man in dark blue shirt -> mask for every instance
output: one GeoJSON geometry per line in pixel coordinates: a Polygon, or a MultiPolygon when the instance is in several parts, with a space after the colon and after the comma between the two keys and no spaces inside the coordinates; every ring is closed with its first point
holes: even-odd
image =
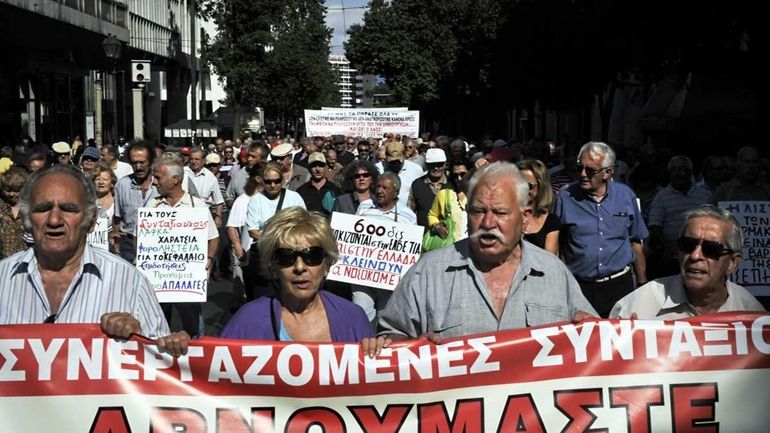
{"type": "Polygon", "coordinates": [[[648,237],[648,231],[642,219],[634,192],[624,184],[611,181],[615,159],[614,151],[605,143],[589,142],[581,148],[577,162],[578,181],[562,187],[555,204],[555,213],[562,221],[561,257],[578,281],[586,297],[602,317],[607,317],[614,303],[634,289],[633,269],[638,285],[646,282],[646,266],[641,242],[648,237]]]}

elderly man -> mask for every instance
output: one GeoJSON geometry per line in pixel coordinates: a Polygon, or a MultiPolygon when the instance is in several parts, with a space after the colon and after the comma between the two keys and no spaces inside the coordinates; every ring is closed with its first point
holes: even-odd
{"type": "Polygon", "coordinates": [[[185,174],[191,180],[194,185],[199,197],[203,199],[212,211],[213,216],[216,227],[223,227],[223,216],[224,200],[220,188],[219,181],[215,175],[205,167],[206,155],[202,148],[196,147],[191,150],[189,162],[189,166],[184,167],[185,174]]]}
{"type": "Polygon", "coordinates": [[[638,284],[646,283],[646,264],[641,241],[649,236],[641,215],[634,192],[623,183],[611,181],[615,159],[614,151],[606,144],[598,142],[588,142],[578,152],[577,171],[581,180],[562,187],[554,206],[554,213],[562,220],[562,241],[561,256],[572,273],[578,281],[584,294],[601,316],[605,318],[616,301],[634,290],[634,278],[630,271],[633,266],[638,284]]]}
{"type": "Polygon", "coordinates": [[[21,191],[19,205],[25,227],[31,231],[34,241],[34,246],[0,262],[0,273],[6,280],[0,295],[0,324],[47,323],[100,323],[104,332],[110,335],[126,338],[135,333],[158,339],[158,344],[177,354],[185,352],[189,336],[183,333],[169,335],[169,329],[148,280],[135,268],[125,261],[107,252],[87,245],[86,239],[97,218],[96,194],[93,182],[83,176],[75,166],[60,163],[51,169],[35,172],[21,191]]]}
{"type": "Polygon", "coordinates": [[[728,275],[735,271],[740,261],[743,242],[741,228],[738,221],[730,212],[711,205],[703,205],[685,213],[685,220],[677,245],[680,252],[680,274],[654,280],[640,287],[616,303],[609,317],[672,320],[716,312],[735,311],[764,311],[763,306],[744,287],[728,281],[728,275]]]}
{"type": "Polygon", "coordinates": [[[310,179],[310,172],[305,168],[292,162],[292,145],[288,143],[282,143],[273,148],[270,154],[271,160],[279,163],[283,170],[283,177],[284,181],[283,185],[287,190],[295,191],[310,179]]]}
{"type": "Polygon", "coordinates": [[[125,177],[133,173],[133,170],[130,164],[124,162],[119,160],[118,151],[114,145],[110,144],[104,144],[100,150],[101,159],[107,163],[113,171],[118,179],[125,177]]]}
{"type": "Polygon", "coordinates": [[[412,183],[408,202],[408,206],[414,211],[417,216],[417,223],[427,229],[429,228],[428,215],[437,194],[447,184],[446,169],[446,157],[445,152],[441,149],[428,149],[425,156],[425,160],[428,170],[426,174],[418,178],[412,183]]]}
{"type": "Polygon", "coordinates": [[[409,160],[405,160],[405,147],[403,142],[392,140],[385,143],[385,162],[377,162],[376,167],[381,174],[387,171],[397,174],[400,180],[400,188],[398,196],[402,204],[407,205],[412,184],[415,180],[423,175],[423,170],[419,165],[409,160]]]}
{"type": "Polygon", "coordinates": [[[650,206],[648,220],[650,235],[649,247],[651,252],[648,267],[648,276],[652,278],[671,275],[677,273],[676,245],[686,212],[697,207],[702,204],[714,204],[714,195],[710,190],[693,182],[693,166],[691,161],[687,156],[677,155],[669,159],[668,168],[671,183],[656,194],[650,206]]]}
{"type": "Polygon", "coordinates": [[[72,150],[69,144],[65,142],[57,142],[52,145],[52,149],[54,156],[54,164],[71,164],[71,154],[72,150]]]}
{"type": "Polygon", "coordinates": [[[110,243],[114,252],[130,262],[134,262],[136,255],[136,243],[135,239],[139,208],[146,206],[157,196],[157,191],[153,183],[151,172],[152,164],[155,156],[151,144],[145,141],[139,141],[131,144],[127,152],[133,173],[118,180],[115,186],[115,194],[113,224],[113,229],[110,238],[110,243]]]}
{"type": "Polygon", "coordinates": [[[265,144],[254,144],[247,149],[246,166],[242,166],[237,169],[233,168],[230,173],[231,178],[226,190],[225,196],[225,200],[228,207],[232,207],[235,199],[244,193],[244,189],[246,182],[249,177],[250,169],[256,165],[264,163],[268,154],[268,150],[265,144]]]}
{"type": "Polygon", "coordinates": [[[327,167],[327,163],[323,153],[319,152],[315,152],[310,155],[308,159],[310,174],[310,180],[297,189],[297,193],[301,196],[305,203],[307,210],[321,212],[330,219],[335,202],[335,198],[341,194],[339,188],[333,183],[326,178],[327,167]]]}
{"type": "Polygon", "coordinates": [[[380,313],[379,322],[384,334],[396,339],[426,337],[435,342],[444,338],[579,319],[596,314],[581,292],[579,286],[563,263],[555,256],[522,240],[522,226],[528,202],[528,185],[514,164],[498,162],[481,167],[468,182],[468,237],[451,246],[427,253],[403,276],[385,309],[380,313]]]}
{"type": "MultiPolygon", "coordinates": [[[[158,195],[148,207],[163,208],[191,208],[195,207],[208,209],[208,205],[202,199],[195,197],[189,193],[185,193],[181,184],[184,178],[184,170],[180,160],[172,157],[165,157],[156,161],[153,166],[153,184],[157,190],[158,195]]],[[[165,304],[163,310],[169,320],[171,315],[171,306],[175,305],[180,314],[183,328],[187,333],[193,336],[201,336],[199,318],[200,320],[201,307],[199,303],[180,303],[176,304],[165,304]]],[[[208,231],[207,262],[206,269],[211,272],[218,247],[219,237],[216,225],[210,213],[207,211],[208,221],[208,231]]]]}

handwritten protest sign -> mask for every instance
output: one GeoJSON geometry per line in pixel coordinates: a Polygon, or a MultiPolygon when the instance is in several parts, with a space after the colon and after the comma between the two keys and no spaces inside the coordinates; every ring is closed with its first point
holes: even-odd
{"type": "Polygon", "coordinates": [[[740,224],[744,239],[742,254],[742,259],[735,273],[730,276],[731,281],[744,287],[756,296],[770,296],[770,201],[725,201],[719,203],[719,207],[728,210],[734,214],[740,224]]]}
{"type": "Polygon", "coordinates": [[[338,134],[351,136],[374,137],[383,137],[386,132],[404,136],[417,137],[419,130],[419,111],[404,111],[400,109],[382,108],[377,109],[305,110],[306,135],[311,136],[329,136],[338,134]]]}
{"type": "Polygon", "coordinates": [[[328,279],[332,280],[352,283],[365,286],[393,290],[402,276],[419,258],[421,250],[423,227],[419,226],[394,222],[372,217],[366,217],[344,214],[336,212],[332,214],[331,224],[340,253],[340,258],[330,271],[328,279]]]}
{"type": "Polygon", "coordinates": [[[108,237],[112,224],[106,213],[100,213],[93,229],[88,235],[87,238],[87,243],[94,247],[108,250],[108,237]]]}
{"type": "Polygon", "coordinates": [[[207,260],[207,239],[208,209],[202,208],[140,208],[138,212],[137,253],[137,267],[149,280],[160,302],[205,302],[207,295],[207,273],[205,268],[207,260]]]}
{"type": "Polygon", "coordinates": [[[187,355],[178,358],[159,352],[154,341],[133,335],[129,340],[108,339],[97,325],[0,325],[0,432],[69,432],[114,433],[142,432],[315,433],[426,433],[601,432],[612,433],[685,432],[765,432],[770,421],[767,398],[770,380],[770,315],[726,313],[670,322],[655,320],[602,320],[565,323],[454,338],[434,344],[424,339],[396,342],[373,358],[363,355],[360,344],[250,341],[209,338],[192,340],[187,355]]]}

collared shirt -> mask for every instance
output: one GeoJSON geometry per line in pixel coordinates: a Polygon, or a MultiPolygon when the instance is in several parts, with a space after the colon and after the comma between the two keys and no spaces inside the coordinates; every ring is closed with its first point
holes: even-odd
{"type": "Polygon", "coordinates": [[[121,179],[134,173],[133,169],[131,165],[122,161],[116,161],[116,165],[113,169],[115,175],[117,179],[121,179]]]}
{"type": "Polygon", "coordinates": [[[230,176],[231,178],[225,193],[225,198],[229,200],[233,200],[245,192],[244,189],[249,176],[248,169],[247,167],[239,167],[241,168],[234,172],[231,169],[230,176]]]}
{"type": "Polygon", "coordinates": [[[684,223],[684,214],[688,211],[697,207],[702,204],[714,204],[714,195],[707,189],[694,183],[685,194],[669,185],[659,191],[655,196],[650,207],[648,221],[650,226],[658,226],[662,227],[663,231],[664,240],[669,243],[676,241],[684,223]]]}
{"type": "Polygon", "coordinates": [[[229,214],[226,226],[236,228],[239,234],[241,244],[244,250],[248,251],[252,243],[252,239],[249,235],[246,225],[248,206],[251,196],[244,193],[235,200],[229,214]]]}
{"type": "MultiPolygon", "coordinates": [[[[280,197],[280,195],[274,199],[270,199],[260,192],[251,197],[248,204],[247,217],[247,226],[249,230],[262,230],[265,222],[275,214],[280,197]]],[[[291,207],[296,206],[306,209],[305,203],[301,196],[294,191],[285,190],[285,195],[281,210],[291,207]]]]}
{"type": "MultiPolygon", "coordinates": [[[[204,208],[208,209],[208,205],[203,200],[198,197],[194,198],[192,194],[186,193],[173,205],[164,197],[157,197],[149,207],[160,208],[204,208]]],[[[218,231],[216,225],[210,212],[207,212],[208,219],[207,230],[208,234],[207,239],[211,240],[219,237],[218,231]]]]}
{"type": "Polygon", "coordinates": [[[224,203],[224,199],[221,193],[219,182],[214,174],[204,167],[197,173],[193,172],[189,167],[185,167],[185,171],[195,186],[199,196],[204,200],[209,207],[218,205],[224,203]]]}
{"type": "MultiPolygon", "coordinates": [[[[99,323],[102,314],[116,312],[128,312],[140,322],[143,336],[156,338],[170,334],[168,325],[156,297],[147,278],[128,262],[108,252],[86,245],[80,267],[63,298],[57,314],[56,323],[99,323]]],[[[0,324],[20,324],[41,323],[53,313],[44,289],[33,247],[0,262],[0,274],[6,279],[0,294],[0,324]]]]}
{"type": "Polygon", "coordinates": [[[561,251],[563,260],[576,278],[583,279],[599,279],[622,270],[634,261],[634,255],[630,241],[639,241],[648,237],[648,231],[638,208],[635,194],[627,185],[617,182],[607,182],[607,195],[599,202],[594,201],[576,182],[562,188],[555,201],[554,212],[561,220],[565,239],[561,251]]]}
{"type": "Polygon", "coordinates": [[[336,197],[341,194],[339,188],[334,184],[326,180],[319,190],[313,185],[312,181],[308,181],[297,189],[297,192],[305,202],[307,210],[320,212],[327,216],[331,215],[336,197]]]}
{"type": "Polygon", "coordinates": [[[380,208],[374,200],[368,199],[361,202],[357,210],[356,215],[377,217],[383,219],[400,223],[415,224],[417,223],[417,218],[414,212],[397,200],[394,207],[389,210],[385,211],[380,208]]]}
{"type": "MultiPolygon", "coordinates": [[[[415,180],[423,175],[423,170],[419,165],[409,160],[405,160],[401,169],[398,174],[401,183],[399,193],[399,201],[406,204],[408,202],[410,190],[412,185],[415,180]]],[[[375,164],[380,174],[384,173],[385,167],[382,161],[375,164]]]]}
{"type": "MultiPolygon", "coordinates": [[[[698,314],[694,306],[690,304],[680,275],[674,275],[650,281],[627,295],[616,303],[608,317],[613,318],[630,318],[633,313],[637,314],[638,319],[649,319],[672,320],[697,316],[698,314]]],[[[726,287],[728,296],[724,304],[719,307],[717,312],[740,311],[766,311],[761,303],[742,286],[726,281],[726,287]]]]}
{"type": "Polygon", "coordinates": [[[118,180],[115,187],[114,216],[121,218],[121,232],[136,235],[136,228],[138,217],[138,209],[142,207],[147,207],[158,195],[155,185],[151,185],[142,197],[141,185],[137,183],[134,175],[130,175],[118,180]]]}
{"type": "Polygon", "coordinates": [[[11,207],[4,201],[0,200],[0,259],[10,256],[26,248],[26,243],[24,240],[24,228],[22,222],[21,212],[19,211],[16,217],[13,216],[11,207]]]}
{"type": "Polygon", "coordinates": [[[501,317],[497,317],[483,274],[479,271],[469,254],[469,239],[457,241],[454,245],[426,253],[419,260],[401,279],[385,309],[380,312],[379,324],[384,330],[381,334],[397,334],[416,338],[428,332],[433,332],[444,338],[508,329],[528,327],[569,320],[579,310],[598,315],[583,295],[577,282],[562,262],[555,256],[525,241],[521,242],[521,261],[511,282],[501,317]]]}

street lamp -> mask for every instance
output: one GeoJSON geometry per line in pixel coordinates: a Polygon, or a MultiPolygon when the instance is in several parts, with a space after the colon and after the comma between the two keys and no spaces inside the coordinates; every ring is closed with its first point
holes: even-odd
{"type": "MultiPolygon", "coordinates": [[[[112,105],[113,118],[111,131],[116,131],[117,129],[116,89],[116,82],[114,78],[115,76],[117,60],[121,57],[122,51],[122,44],[113,34],[109,34],[102,42],[102,46],[105,56],[110,61],[112,76],[113,74],[112,105]]],[[[113,139],[115,138],[115,134],[111,134],[113,139]]]]}

